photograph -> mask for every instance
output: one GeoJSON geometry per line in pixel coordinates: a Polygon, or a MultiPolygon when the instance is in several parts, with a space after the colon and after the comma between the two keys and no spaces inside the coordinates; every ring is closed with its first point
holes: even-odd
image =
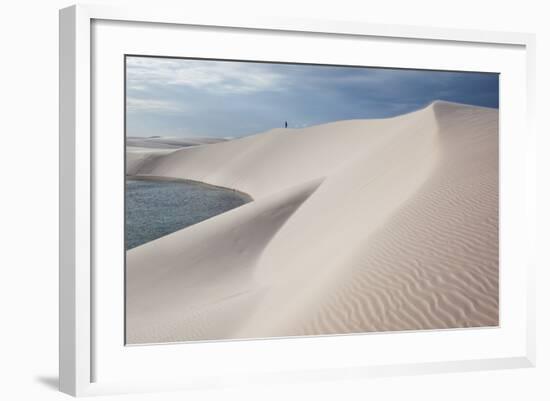
{"type": "Polygon", "coordinates": [[[408,69],[389,66],[313,64],[275,61],[207,59],[125,54],[124,69],[124,118],[125,164],[124,179],[125,301],[125,345],[136,345],[206,341],[245,340],[454,329],[480,330],[499,327],[499,74],[491,72],[408,69]]]}

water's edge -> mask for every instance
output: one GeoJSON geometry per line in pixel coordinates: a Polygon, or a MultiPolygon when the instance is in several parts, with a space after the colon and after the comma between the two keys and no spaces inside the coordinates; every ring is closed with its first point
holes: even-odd
{"type": "Polygon", "coordinates": [[[249,201],[253,201],[254,199],[251,195],[245,192],[232,188],[217,185],[208,183],[201,181],[190,179],[184,178],[186,179],[181,178],[161,176],[147,175],[126,175],[124,180],[147,181],[157,181],[180,182],[188,182],[201,185],[208,187],[230,191],[234,192],[245,198],[248,198],[249,201]]]}
{"type": "Polygon", "coordinates": [[[138,176],[129,175],[125,176],[125,248],[129,250],[175,232],[206,220],[253,201],[252,197],[244,192],[225,187],[213,185],[198,181],[178,178],[143,175],[138,176]]]}

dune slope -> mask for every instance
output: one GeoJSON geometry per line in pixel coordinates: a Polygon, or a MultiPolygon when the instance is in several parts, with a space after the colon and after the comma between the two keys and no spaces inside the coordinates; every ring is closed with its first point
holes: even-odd
{"type": "Polygon", "coordinates": [[[347,333],[353,332],[483,326],[498,325],[498,110],[441,102],[436,102],[423,110],[390,119],[342,121],[298,130],[276,130],[240,139],[177,150],[141,161],[131,174],[192,179],[248,192],[256,201],[127,252],[127,342],[134,343],[347,333]]]}

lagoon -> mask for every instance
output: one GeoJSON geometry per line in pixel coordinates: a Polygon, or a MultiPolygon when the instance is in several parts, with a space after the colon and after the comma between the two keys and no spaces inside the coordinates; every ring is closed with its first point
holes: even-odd
{"type": "Polygon", "coordinates": [[[164,181],[127,179],[125,197],[125,233],[126,249],[131,249],[138,246],[205,220],[250,202],[252,198],[246,194],[229,189],[209,185],[193,181],[182,180],[164,181]]]}

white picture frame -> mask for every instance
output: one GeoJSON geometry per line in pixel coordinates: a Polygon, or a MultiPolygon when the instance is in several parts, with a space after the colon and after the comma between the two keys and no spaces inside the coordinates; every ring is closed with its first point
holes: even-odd
{"type": "MultiPolygon", "coordinates": [[[[154,8],[113,8],[106,6],[79,5],[60,10],[60,339],[60,390],[74,396],[112,393],[212,387],[249,383],[274,383],[438,372],[529,367],[535,365],[534,310],[534,204],[535,136],[531,126],[534,96],[534,36],[530,34],[367,24],[357,22],[301,20],[271,18],[248,20],[217,20],[210,17],[188,14],[185,9],[168,11],[154,8]],[[434,336],[445,337],[442,341],[469,340],[461,337],[468,336],[481,347],[485,343],[502,341],[494,350],[440,360],[418,358],[412,354],[399,363],[381,356],[376,362],[363,360],[360,354],[354,359],[330,361],[330,347],[336,348],[351,343],[358,345],[367,338],[371,343],[392,335],[390,342],[406,344],[412,337],[397,337],[390,333],[370,336],[347,336],[310,339],[308,343],[291,340],[243,341],[185,349],[189,358],[210,358],[220,351],[224,356],[237,353],[250,363],[245,354],[318,352],[321,347],[327,347],[327,359],[298,366],[291,360],[273,361],[274,369],[236,369],[235,373],[221,370],[212,375],[190,369],[183,377],[168,374],[177,367],[172,359],[154,379],[146,370],[133,381],[133,369],[123,369],[117,363],[133,365],[142,358],[148,362],[176,358],[166,355],[167,345],[148,346],[159,349],[157,355],[151,355],[145,347],[132,347],[127,353],[122,340],[116,358],[105,344],[112,340],[104,332],[109,322],[94,301],[94,293],[106,281],[94,272],[100,257],[94,253],[94,236],[99,235],[95,176],[101,147],[93,139],[94,113],[92,77],[98,65],[94,57],[114,31],[121,30],[138,34],[144,25],[162,27],[157,36],[149,35],[151,43],[179,27],[239,31],[279,34],[351,38],[382,38],[387,41],[413,41],[424,44],[453,45],[458,53],[472,47],[485,51],[484,46],[503,50],[503,60],[510,60],[508,84],[520,92],[517,99],[500,109],[511,120],[506,120],[501,176],[511,180],[501,194],[509,204],[510,224],[503,226],[501,236],[513,235],[512,231],[521,231],[521,243],[507,257],[521,273],[513,282],[514,290],[503,289],[505,297],[500,308],[509,308],[519,318],[511,326],[510,336],[500,338],[498,332],[508,330],[506,325],[489,331],[422,333],[410,333],[420,345],[435,341],[434,336]],[[94,23],[108,27],[98,34],[103,38],[93,42],[94,23]],[[116,367],[103,379],[99,368],[108,364],[116,367]],[[521,164],[512,174],[506,165],[521,164]],[[127,372],[119,376],[113,373],[115,368],[127,372]],[[118,22],[124,26],[113,27],[118,22]]],[[[120,34],[117,40],[113,35],[113,55],[117,57],[122,50],[114,47],[125,40],[120,34]]],[[[104,290],[113,296],[113,291],[124,291],[122,287],[104,290]]],[[[511,244],[512,237],[500,244],[511,244]]]]}

